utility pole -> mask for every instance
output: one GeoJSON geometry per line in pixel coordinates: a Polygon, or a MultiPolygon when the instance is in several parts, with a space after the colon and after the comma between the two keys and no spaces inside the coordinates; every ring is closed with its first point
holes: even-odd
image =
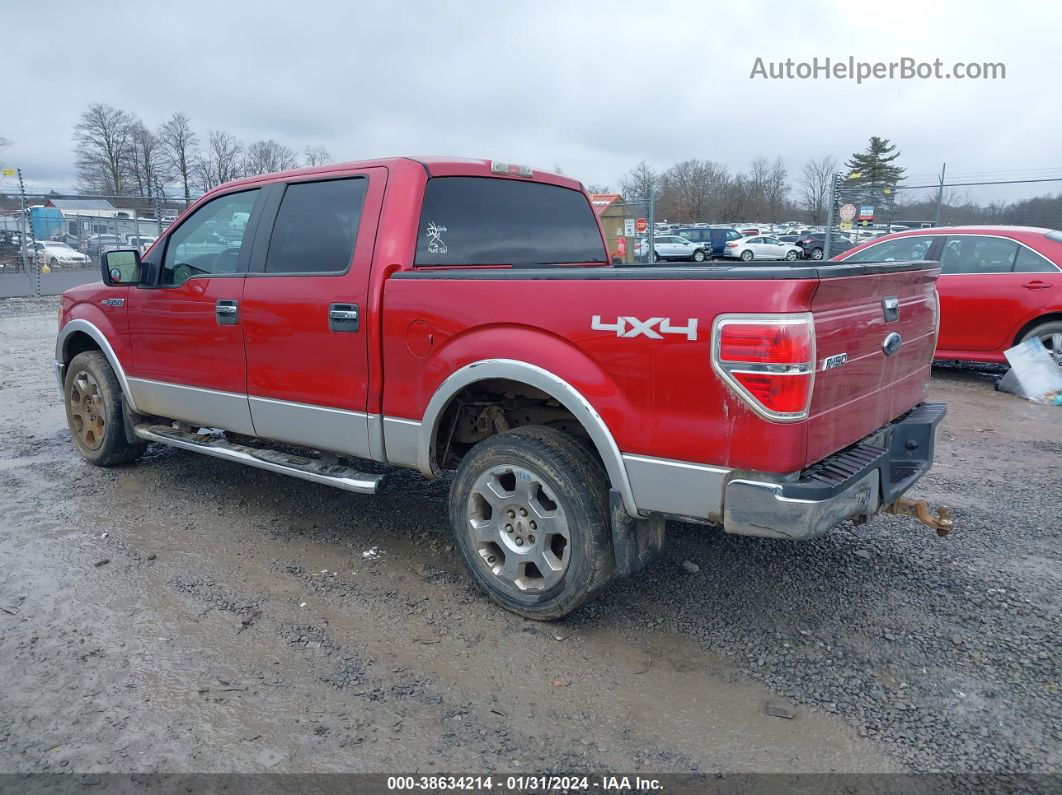
{"type": "Polygon", "coordinates": [[[648,200],[648,246],[647,261],[652,264],[652,257],[655,250],[655,219],[654,215],[655,211],[654,202],[655,187],[650,189],[648,200]]]}
{"type": "Polygon", "coordinates": [[[939,185],[935,211],[934,223],[934,227],[940,226],[943,195],[945,174],[946,168],[946,163],[943,163],[939,181],[939,185]]]}
{"type": "Polygon", "coordinates": [[[837,191],[838,186],[841,176],[839,172],[835,172],[830,184],[825,238],[823,248],[823,261],[829,260],[831,253],[832,230],[834,217],[837,191]]]}
{"type": "Polygon", "coordinates": [[[27,251],[27,234],[26,201],[25,197],[24,184],[21,167],[17,171],[19,184],[20,198],[20,230],[21,256],[23,267],[30,284],[30,288],[35,294],[39,294],[39,284],[35,284],[34,278],[30,271],[29,264],[29,259],[27,251]]]}

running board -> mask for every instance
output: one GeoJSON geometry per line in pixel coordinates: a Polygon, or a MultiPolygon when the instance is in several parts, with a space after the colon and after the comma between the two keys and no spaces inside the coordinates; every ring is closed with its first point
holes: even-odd
{"type": "Polygon", "coordinates": [[[350,467],[325,463],[308,457],[272,450],[255,448],[233,443],[221,437],[180,430],[171,426],[142,423],[134,427],[135,436],[145,440],[197,452],[214,457],[362,494],[377,494],[385,476],[360,472],[350,467]]]}

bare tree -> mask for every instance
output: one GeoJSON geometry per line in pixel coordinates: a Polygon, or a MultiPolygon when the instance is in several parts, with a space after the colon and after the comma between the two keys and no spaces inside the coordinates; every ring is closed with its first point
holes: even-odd
{"type": "Polygon", "coordinates": [[[608,194],[613,192],[609,185],[598,183],[592,183],[587,185],[586,186],[586,191],[591,194],[608,194]]]}
{"type": "Polygon", "coordinates": [[[768,216],[767,220],[773,222],[781,221],[783,212],[787,208],[786,199],[791,189],[787,181],[788,173],[783,161],[777,156],[768,170],[763,185],[763,197],[766,205],[768,216]]]}
{"type": "Polygon", "coordinates": [[[149,197],[154,195],[156,187],[169,177],[163,157],[163,148],[158,137],[136,118],[131,124],[131,140],[127,152],[129,175],[139,195],[149,197]]]}
{"type": "Polygon", "coordinates": [[[636,166],[621,177],[619,181],[620,190],[627,201],[646,200],[651,195],[659,194],[662,182],[660,174],[652,169],[646,162],[642,161],[636,166]]]}
{"type": "Polygon", "coordinates": [[[176,112],[161,127],[158,134],[162,147],[162,151],[168,170],[173,177],[180,179],[183,187],[185,203],[190,202],[190,187],[197,157],[197,137],[191,126],[190,120],[184,113],[176,112]]]}
{"type": "Polygon", "coordinates": [[[708,160],[689,159],[673,165],[662,176],[662,185],[660,203],[661,215],[671,218],[692,222],[705,220],[711,213],[715,206],[719,191],[729,181],[729,175],[725,167],[708,160]]]}
{"type": "Polygon", "coordinates": [[[127,168],[132,142],[133,119],[124,111],[101,103],[94,103],[83,112],[74,132],[76,169],[82,189],[107,195],[123,195],[127,187],[127,168]]]}
{"type": "Polygon", "coordinates": [[[326,148],[317,144],[316,146],[307,146],[304,150],[305,165],[309,167],[323,165],[332,161],[330,154],[326,148]]]}
{"type": "Polygon", "coordinates": [[[825,221],[831,181],[837,169],[838,163],[834,157],[827,154],[818,159],[809,159],[805,164],[802,171],[799,186],[801,207],[808,213],[810,221],[814,224],[819,224],[825,221]]]}
{"type": "Polygon", "coordinates": [[[205,192],[225,182],[235,179],[240,175],[242,144],[233,136],[227,132],[214,130],[208,133],[206,145],[196,158],[195,170],[199,185],[205,192]]]}
{"type": "Polygon", "coordinates": [[[249,145],[245,152],[243,160],[243,172],[245,176],[251,176],[296,168],[298,164],[295,152],[289,148],[270,139],[257,141],[249,145]]]}

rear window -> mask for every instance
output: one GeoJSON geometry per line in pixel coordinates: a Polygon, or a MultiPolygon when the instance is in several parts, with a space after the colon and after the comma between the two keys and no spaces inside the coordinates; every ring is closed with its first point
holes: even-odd
{"type": "Polygon", "coordinates": [[[596,218],[587,199],[581,192],[557,186],[504,179],[473,177],[441,177],[428,180],[419,225],[415,265],[545,265],[567,263],[601,263],[607,260],[596,218]]]}

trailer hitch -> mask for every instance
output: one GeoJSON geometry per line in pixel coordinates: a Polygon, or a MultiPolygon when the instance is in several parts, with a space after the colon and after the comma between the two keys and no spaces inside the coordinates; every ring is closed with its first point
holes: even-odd
{"type": "Polygon", "coordinates": [[[924,499],[915,500],[904,498],[900,498],[884,509],[884,512],[899,515],[914,517],[923,524],[933,529],[942,537],[950,533],[953,528],[952,511],[950,507],[938,507],[935,515],[931,514],[928,506],[924,499]]]}

